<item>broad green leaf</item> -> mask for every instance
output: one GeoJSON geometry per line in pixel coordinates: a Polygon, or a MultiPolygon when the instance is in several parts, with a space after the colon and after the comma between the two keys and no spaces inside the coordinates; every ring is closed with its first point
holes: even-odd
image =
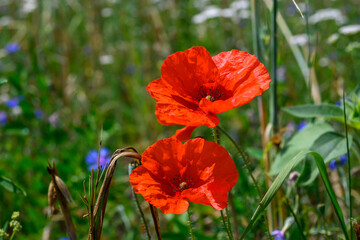
{"type": "Polygon", "coordinates": [[[309,125],[304,129],[298,132],[292,137],[290,141],[286,143],[284,147],[276,157],[274,163],[272,164],[270,174],[273,175],[279,173],[289,160],[293,158],[296,154],[303,150],[309,150],[310,148],[318,137],[327,132],[333,131],[333,128],[329,125],[325,123],[314,123],[316,124],[309,125]]]}
{"type": "Polygon", "coordinates": [[[323,104],[314,105],[312,104],[300,105],[291,107],[283,108],[284,111],[294,116],[304,118],[324,117],[327,118],[341,118],[343,117],[343,113],[341,108],[335,105],[323,103],[323,104]]]}
{"type": "Polygon", "coordinates": [[[306,151],[301,151],[294,157],[288,161],[286,165],[275,179],[258,206],[253,215],[251,219],[249,224],[244,231],[240,239],[243,239],[248,231],[251,229],[261,215],[274,197],[281,186],[293,168],[297,165],[304,159],[307,154],[311,154],[311,155],[315,161],[327,191],[333,205],[346,239],[349,240],[349,238],[343,216],[341,208],[340,208],[333,190],[329,181],[324,162],[323,158],[318,153],[306,151]]]}
{"type": "Polygon", "coordinates": [[[26,196],[26,192],[21,188],[14,183],[10,179],[3,177],[0,176],[0,185],[4,187],[7,190],[14,193],[19,193],[24,195],[25,196],[26,196]]]}
{"type": "MultiPolygon", "coordinates": [[[[315,151],[323,157],[325,165],[332,160],[337,158],[346,153],[346,139],[343,135],[333,132],[326,132],[316,139],[316,140],[310,148],[311,151],[315,151]]],[[[297,182],[301,186],[306,186],[310,184],[315,180],[319,173],[318,169],[314,161],[307,159],[305,163],[301,174],[297,182]]],[[[349,140],[351,146],[352,137],[350,135],[349,140]]]]}

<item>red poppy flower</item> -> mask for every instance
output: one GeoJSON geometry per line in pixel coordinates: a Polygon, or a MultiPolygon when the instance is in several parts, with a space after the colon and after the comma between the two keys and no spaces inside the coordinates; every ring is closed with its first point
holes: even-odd
{"type": "Polygon", "coordinates": [[[147,90],[156,100],[156,115],[159,122],[164,125],[171,125],[176,124],[188,126],[183,129],[177,131],[176,136],[179,140],[184,140],[189,139],[193,130],[198,126],[205,125],[211,128],[217,126],[219,122],[218,114],[247,103],[255,97],[259,95],[269,87],[270,79],[267,69],[258,60],[255,56],[243,51],[234,50],[227,52],[223,52],[213,57],[209,53],[204,47],[194,47],[183,52],[177,52],[169,56],[164,62],[161,68],[161,78],[153,81],[147,86],[147,90]]]}
{"type": "Polygon", "coordinates": [[[190,140],[184,144],[173,138],[159,140],[153,145],[146,149],[142,156],[142,165],[133,170],[129,179],[136,193],[141,194],[145,200],[161,210],[165,214],[171,213],[178,214],[184,213],[187,209],[189,205],[189,201],[199,204],[209,205],[218,210],[224,209],[227,205],[228,193],[236,183],[238,177],[238,173],[235,165],[228,152],[221,146],[213,142],[208,141],[199,138],[190,140]]]}

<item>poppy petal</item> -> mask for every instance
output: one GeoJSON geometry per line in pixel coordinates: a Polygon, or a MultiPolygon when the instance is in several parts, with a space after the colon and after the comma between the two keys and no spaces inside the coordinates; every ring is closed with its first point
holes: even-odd
{"type": "Polygon", "coordinates": [[[192,126],[191,126],[187,126],[181,129],[177,130],[175,134],[172,138],[174,138],[180,141],[185,141],[191,138],[192,132],[197,128],[192,126]]]}
{"type": "Polygon", "coordinates": [[[193,96],[199,88],[201,86],[206,83],[211,82],[216,82],[219,77],[219,73],[217,68],[211,56],[207,50],[203,47],[193,47],[183,52],[177,52],[167,57],[162,65],[161,70],[161,77],[165,83],[171,86],[172,91],[184,96],[193,96]]]}
{"type": "Polygon", "coordinates": [[[197,104],[194,100],[180,96],[174,94],[167,86],[162,79],[158,79],[153,81],[148,85],[147,90],[156,100],[157,104],[155,113],[159,122],[164,125],[171,125],[175,124],[193,126],[200,126],[205,125],[209,127],[213,127],[217,126],[219,122],[219,118],[214,114],[207,114],[198,108],[197,104]]]}
{"type": "Polygon", "coordinates": [[[217,114],[245,104],[251,101],[255,97],[259,95],[264,91],[268,89],[271,80],[267,70],[263,64],[259,62],[255,56],[243,51],[235,50],[224,52],[217,55],[212,58],[219,70],[220,76],[219,83],[227,90],[233,93],[233,96],[223,101],[221,100],[209,103],[205,101],[199,104],[200,108],[205,110],[205,112],[217,114]]]}
{"type": "Polygon", "coordinates": [[[165,214],[172,213],[176,214],[180,214],[184,213],[187,209],[189,204],[187,200],[183,199],[178,195],[171,196],[166,192],[172,192],[173,189],[163,181],[159,181],[158,177],[147,169],[141,165],[132,171],[130,175],[129,180],[136,193],[140,193],[144,198],[147,201],[153,205],[158,208],[165,214]]]}

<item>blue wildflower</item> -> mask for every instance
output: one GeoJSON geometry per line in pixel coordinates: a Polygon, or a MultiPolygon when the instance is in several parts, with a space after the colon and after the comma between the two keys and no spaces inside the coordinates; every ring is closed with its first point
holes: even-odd
{"type": "Polygon", "coordinates": [[[339,107],[342,107],[343,105],[341,101],[339,100],[335,102],[335,105],[339,107]]]}
{"type": "Polygon", "coordinates": [[[308,124],[304,121],[303,121],[299,123],[297,127],[297,130],[300,131],[306,128],[308,124]]]}
{"type": "Polygon", "coordinates": [[[329,163],[328,167],[331,168],[329,169],[333,171],[334,170],[337,168],[336,160],[333,160],[329,163]]]}
{"type": "Polygon", "coordinates": [[[273,235],[274,239],[275,240],[285,240],[285,238],[284,233],[280,230],[274,230],[271,234],[272,237],[273,235]]]}
{"type": "Polygon", "coordinates": [[[5,46],[5,51],[9,54],[13,54],[19,51],[20,49],[20,45],[18,43],[14,42],[12,43],[10,43],[5,46]]]}
{"type": "MultiPolygon", "coordinates": [[[[98,151],[94,150],[91,150],[87,155],[85,160],[88,165],[88,170],[95,169],[95,170],[98,169],[98,160],[99,154],[98,156],[98,151]]],[[[100,157],[99,161],[102,168],[102,169],[109,163],[111,158],[110,154],[110,150],[107,148],[102,148],[100,151],[100,157]]]]}
{"type": "Polygon", "coordinates": [[[70,240],[70,239],[66,237],[63,237],[58,240],[70,240]]]}
{"type": "Polygon", "coordinates": [[[5,111],[1,111],[0,114],[0,125],[2,125],[2,126],[6,124],[7,122],[7,113],[5,111]]]}
{"type": "Polygon", "coordinates": [[[341,155],[339,158],[340,162],[340,166],[346,165],[344,164],[348,161],[347,154],[343,154],[345,155],[341,155]]]}
{"type": "Polygon", "coordinates": [[[38,119],[42,119],[43,117],[43,113],[40,109],[36,109],[34,112],[35,117],[38,119]]]}
{"type": "Polygon", "coordinates": [[[19,103],[19,99],[16,97],[17,98],[13,98],[7,101],[6,104],[7,107],[12,108],[18,107],[19,103]]]}

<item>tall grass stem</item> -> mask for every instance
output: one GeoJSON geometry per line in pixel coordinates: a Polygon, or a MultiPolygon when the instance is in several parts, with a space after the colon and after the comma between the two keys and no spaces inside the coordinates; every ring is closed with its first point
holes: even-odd
{"type": "Polygon", "coordinates": [[[191,207],[188,207],[187,212],[188,217],[188,221],[190,233],[191,239],[193,240],[195,239],[192,226],[191,215],[189,209],[191,207]]]}

